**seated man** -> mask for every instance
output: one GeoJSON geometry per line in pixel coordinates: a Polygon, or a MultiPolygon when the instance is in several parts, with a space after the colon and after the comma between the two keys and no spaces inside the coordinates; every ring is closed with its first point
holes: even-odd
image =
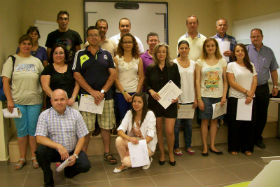
{"type": "Polygon", "coordinates": [[[41,113],[38,120],[36,132],[35,136],[37,141],[39,145],[36,151],[36,156],[40,167],[42,168],[44,176],[44,186],[54,186],[54,183],[52,171],[50,167],[51,162],[62,162],[69,158],[70,161],[68,165],[64,170],[64,174],[66,178],[71,178],[78,174],[82,172],[87,172],[90,168],[90,163],[88,159],[86,154],[81,150],[84,144],[85,136],[89,133],[81,115],[78,111],[67,106],[67,100],[68,102],[67,94],[63,89],[54,90],[51,96],[51,101],[52,107],[48,109],[41,113]]]}

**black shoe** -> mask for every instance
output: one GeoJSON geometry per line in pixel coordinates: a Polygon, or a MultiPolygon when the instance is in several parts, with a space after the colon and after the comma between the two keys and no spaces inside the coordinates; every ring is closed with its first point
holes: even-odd
{"type": "Polygon", "coordinates": [[[160,161],[159,159],[159,165],[164,165],[165,163],[165,161],[160,161]]]}
{"type": "Polygon", "coordinates": [[[169,163],[171,166],[175,166],[176,165],[176,161],[171,162],[170,160],[169,163]]]}
{"type": "Polygon", "coordinates": [[[215,151],[210,148],[209,150],[211,150],[209,151],[218,155],[222,155],[224,153],[221,151],[215,151]]]}
{"type": "Polygon", "coordinates": [[[260,143],[256,143],[255,145],[260,148],[263,149],[267,148],[266,147],[266,145],[262,142],[258,142],[260,143]]]}
{"type": "Polygon", "coordinates": [[[202,151],[201,155],[205,157],[209,155],[208,152],[204,153],[202,151]]]}

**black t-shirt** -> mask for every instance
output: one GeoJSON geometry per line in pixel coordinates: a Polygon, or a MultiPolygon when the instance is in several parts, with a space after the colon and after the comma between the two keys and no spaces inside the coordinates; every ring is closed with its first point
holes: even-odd
{"type": "MultiPolygon", "coordinates": [[[[100,91],[103,87],[107,81],[110,75],[109,68],[115,68],[111,54],[107,51],[100,48],[96,53],[94,56],[88,51],[88,48],[84,49],[86,50],[82,50],[77,53],[73,66],[73,71],[75,72],[79,72],[90,86],[95,90],[96,90],[100,91]]],[[[113,93],[112,89],[109,89],[105,95],[105,100],[112,99],[113,97],[113,93]]],[[[80,92],[82,94],[89,94],[82,88],[81,87],[80,92]]]]}
{"type": "MultiPolygon", "coordinates": [[[[53,64],[49,64],[47,67],[46,66],[41,74],[42,75],[50,75],[50,86],[51,90],[60,89],[62,89],[66,91],[69,98],[71,97],[75,86],[75,80],[73,76],[73,72],[70,65],[68,65],[67,70],[66,72],[62,73],[57,72],[54,68],[53,64]]],[[[48,98],[47,101],[47,107],[50,107],[50,98],[48,98]]]]}
{"type": "Polygon", "coordinates": [[[51,48],[53,48],[55,44],[60,44],[64,45],[69,53],[69,58],[70,62],[73,62],[74,56],[76,51],[75,47],[78,45],[82,44],[82,41],[80,36],[77,32],[70,29],[69,29],[65,32],[59,32],[59,30],[56,30],[48,34],[46,42],[46,47],[51,48]]]}

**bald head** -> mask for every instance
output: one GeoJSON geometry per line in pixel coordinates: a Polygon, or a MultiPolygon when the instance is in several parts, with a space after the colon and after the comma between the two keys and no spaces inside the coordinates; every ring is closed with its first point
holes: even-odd
{"type": "Polygon", "coordinates": [[[58,113],[63,114],[65,112],[68,100],[67,92],[61,89],[57,89],[53,91],[51,95],[51,102],[52,106],[58,113]]]}

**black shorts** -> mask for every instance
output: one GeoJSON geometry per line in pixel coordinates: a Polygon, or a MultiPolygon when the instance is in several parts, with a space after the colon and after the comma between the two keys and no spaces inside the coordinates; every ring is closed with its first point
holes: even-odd
{"type": "Polygon", "coordinates": [[[164,109],[159,102],[155,100],[150,96],[149,95],[148,104],[149,109],[151,109],[154,113],[156,117],[174,118],[177,118],[177,112],[178,108],[177,107],[177,103],[175,103],[171,104],[168,108],[164,109]]]}

